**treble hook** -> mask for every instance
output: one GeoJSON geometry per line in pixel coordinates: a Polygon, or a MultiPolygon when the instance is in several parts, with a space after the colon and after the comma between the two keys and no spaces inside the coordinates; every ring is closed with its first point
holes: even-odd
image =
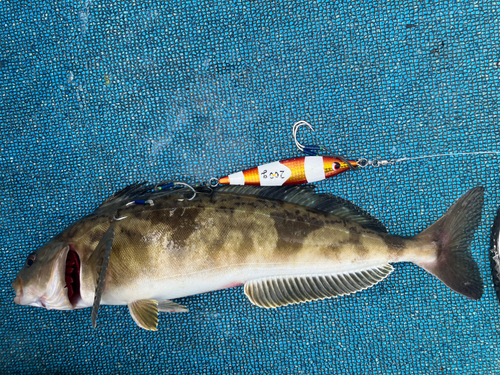
{"type": "MultiPolygon", "coordinates": [[[[181,185],[190,188],[193,192],[193,196],[187,200],[192,201],[196,196],[197,194],[195,189],[190,185],[186,183],[180,182],[174,182],[174,185],[181,185]]],[[[178,201],[183,201],[185,200],[183,197],[182,199],[178,199],[178,201]]]]}
{"type": "MultiPolygon", "coordinates": [[[[193,200],[196,196],[196,190],[190,185],[186,183],[182,182],[168,182],[167,184],[163,185],[156,185],[154,189],[155,191],[159,191],[168,190],[174,187],[175,186],[181,185],[190,188],[193,192],[193,196],[187,200],[193,200]]],[[[180,201],[184,201],[186,199],[177,199],[180,201]]]]}
{"type": "MultiPolygon", "coordinates": [[[[307,126],[311,131],[315,131],[311,124],[303,120],[296,122],[293,126],[293,130],[292,130],[294,141],[298,149],[308,155],[313,156],[318,155],[320,151],[329,151],[324,147],[319,146],[315,145],[302,145],[297,139],[297,133],[298,129],[302,126],[307,126]]],[[[354,166],[351,162],[344,157],[339,155],[332,154],[331,156],[337,158],[348,165],[351,170],[357,170],[359,166],[354,166]]]]}
{"type": "Polygon", "coordinates": [[[304,152],[305,148],[309,146],[302,145],[297,139],[297,133],[298,129],[302,126],[306,126],[309,127],[310,130],[314,132],[314,129],[311,124],[303,120],[296,122],[293,126],[293,135],[294,141],[296,145],[299,150],[304,152]]]}

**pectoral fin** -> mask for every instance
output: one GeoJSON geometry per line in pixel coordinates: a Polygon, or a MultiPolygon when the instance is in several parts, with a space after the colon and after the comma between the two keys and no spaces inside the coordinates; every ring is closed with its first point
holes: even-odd
{"type": "Polygon", "coordinates": [[[389,264],[380,267],[351,273],[331,275],[291,276],[284,276],[252,280],[245,283],[244,288],[245,293],[252,303],[260,307],[269,308],[273,308],[303,302],[334,297],[349,294],[366,289],[376,284],[385,278],[393,271],[393,267],[389,264]]]}
{"type": "Polygon", "coordinates": [[[129,304],[128,305],[131,316],[138,326],[144,329],[153,331],[157,331],[158,317],[158,303],[156,300],[148,299],[146,300],[141,300],[135,301],[129,304]]]}
{"type": "Polygon", "coordinates": [[[106,275],[114,237],[114,224],[111,224],[98,244],[92,255],[93,258],[95,254],[97,277],[95,296],[91,316],[91,320],[93,328],[96,328],[96,322],[102,294],[105,285],[106,275]]]}
{"type": "Polygon", "coordinates": [[[188,310],[185,306],[181,305],[169,300],[164,300],[166,301],[159,301],[158,304],[158,310],[161,312],[177,313],[182,312],[187,312],[188,310]]]}

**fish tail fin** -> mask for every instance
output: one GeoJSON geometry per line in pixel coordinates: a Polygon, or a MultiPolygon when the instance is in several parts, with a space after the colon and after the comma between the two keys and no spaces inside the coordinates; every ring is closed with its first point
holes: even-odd
{"type": "Polygon", "coordinates": [[[483,293],[483,281],[478,266],[473,257],[470,250],[470,244],[481,219],[481,214],[484,198],[484,188],[476,187],[465,194],[436,222],[417,236],[417,239],[437,243],[437,255],[435,261],[417,264],[438,278],[451,289],[471,299],[480,299],[483,293]]]}

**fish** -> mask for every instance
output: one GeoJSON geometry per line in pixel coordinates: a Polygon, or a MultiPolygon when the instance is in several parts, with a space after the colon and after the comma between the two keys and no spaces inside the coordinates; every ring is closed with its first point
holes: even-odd
{"type": "Polygon", "coordinates": [[[490,257],[490,264],[492,276],[493,283],[497,299],[500,303],[500,208],[499,208],[495,217],[494,222],[491,229],[491,234],[490,249],[489,253],[490,257]]]}
{"type": "Polygon", "coordinates": [[[173,299],[240,286],[252,304],[264,308],[277,308],[292,304],[343,296],[373,287],[393,272],[393,263],[412,262],[440,280],[451,289],[470,299],[480,299],[484,288],[479,268],[472,255],[469,245],[480,222],[485,190],[479,186],[467,192],[438,220],[416,236],[404,237],[389,234],[382,222],[351,202],[331,194],[317,193],[312,185],[278,187],[226,186],[214,188],[200,187],[193,190],[187,188],[152,191],[154,185],[134,184],[113,195],[89,215],[77,221],[30,255],[12,284],[15,294],[14,303],[50,309],[69,310],[92,307],[92,323],[95,327],[99,305],[128,305],[130,315],[140,328],[156,331],[160,312],[187,312],[187,307],[175,303],[173,299]]]}

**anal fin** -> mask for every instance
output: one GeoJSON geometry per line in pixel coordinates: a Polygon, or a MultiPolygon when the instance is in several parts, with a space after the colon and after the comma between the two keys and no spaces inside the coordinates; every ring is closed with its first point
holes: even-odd
{"type": "Polygon", "coordinates": [[[184,312],[188,312],[188,310],[185,306],[181,305],[169,300],[164,300],[166,301],[158,301],[158,311],[162,312],[177,313],[184,312]]]}
{"type": "Polygon", "coordinates": [[[147,299],[143,300],[139,300],[128,304],[129,310],[131,316],[138,326],[144,329],[153,331],[157,331],[158,319],[158,301],[151,299],[147,299]]]}
{"type": "Polygon", "coordinates": [[[357,292],[369,288],[373,286],[385,278],[393,271],[393,267],[389,264],[380,267],[349,273],[330,275],[290,276],[282,276],[252,280],[245,283],[244,288],[245,293],[252,303],[260,307],[269,308],[284,306],[291,304],[304,302],[340,296],[357,292]]]}

